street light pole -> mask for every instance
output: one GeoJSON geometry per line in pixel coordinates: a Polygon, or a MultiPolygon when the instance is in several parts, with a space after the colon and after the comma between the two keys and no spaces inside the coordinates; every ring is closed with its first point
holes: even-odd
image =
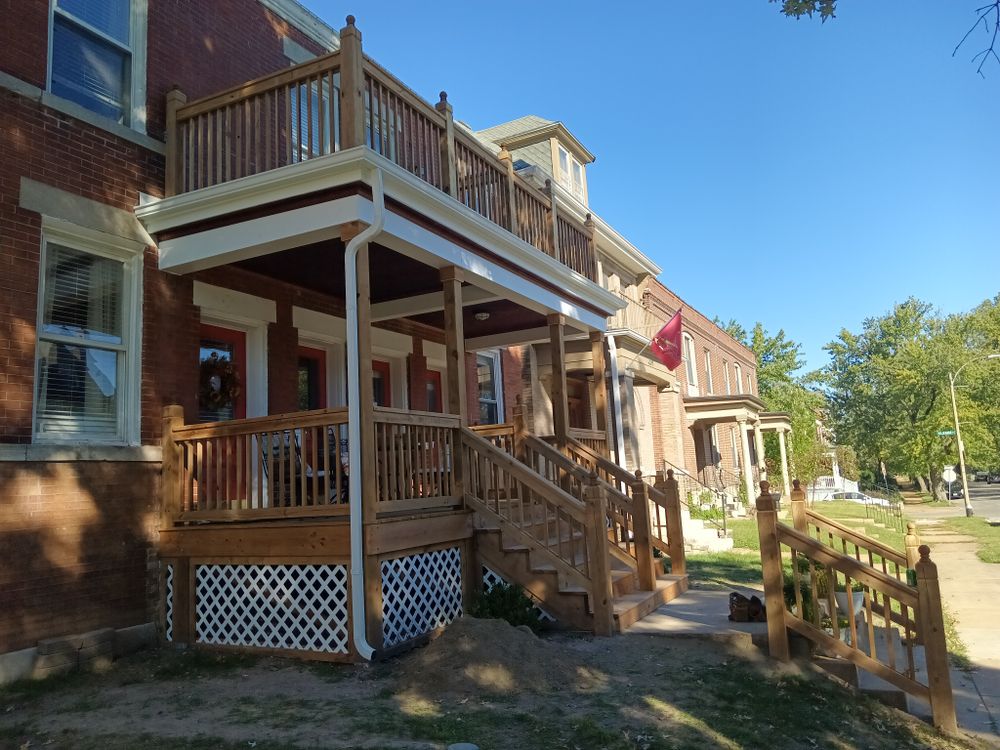
{"type": "Polygon", "coordinates": [[[962,370],[972,362],[991,359],[1000,359],[1000,353],[995,353],[970,360],[964,364],[953,374],[949,372],[950,389],[956,437],[957,441],[964,498],[965,511],[966,517],[972,517],[974,513],[971,503],[971,499],[968,485],[965,461],[965,453],[964,444],[961,437],[960,426],[957,409],[957,404],[955,392],[955,383],[962,370]]]}

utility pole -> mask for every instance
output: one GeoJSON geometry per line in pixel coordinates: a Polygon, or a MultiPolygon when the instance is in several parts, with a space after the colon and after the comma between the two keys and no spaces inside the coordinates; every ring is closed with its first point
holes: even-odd
{"type": "Polygon", "coordinates": [[[959,375],[964,368],[973,362],[983,360],[1000,359],[1000,353],[993,353],[985,356],[975,358],[966,362],[953,374],[949,371],[950,392],[953,410],[953,415],[957,442],[966,516],[971,518],[974,514],[968,485],[965,461],[965,448],[961,437],[960,426],[957,409],[957,404],[955,390],[955,383],[959,375]]]}

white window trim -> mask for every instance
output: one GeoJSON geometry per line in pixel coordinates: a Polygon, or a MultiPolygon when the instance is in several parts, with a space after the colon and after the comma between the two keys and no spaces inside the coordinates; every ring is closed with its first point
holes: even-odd
{"type": "Polygon", "coordinates": [[[325,353],[326,382],[326,394],[328,408],[346,406],[345,357],[344,340],[310,331],[304,331],[300,329],[298,333],[298,346],[320,350],[325,353]]]}
{"type": "Polygon", "coordinates": [[[686,332],[682,332],[682,357],[685,367],[685,373],[687,381],[687,386],[689,395],[696,396],[700,395],[695,344],[692,336],[686,332]]]}
{"type": "MultiPolygon", "coordinates": [[[[124,126],[143,135],[147,133],[146,105],[147,85],[147,38],[148,0],[131,0],[130,39],[129,45],[131,60],[129,103],[130,107],[128,124],[124,126]]],[[[52,88],[54,20],[56,15],[57,0],[49,0],[46,83],[46,91],[51,94],[52,88]]],[[[95,117],[101,120],[113,121],[87,109],[95,117]]],[[[80,24],[86,28],[91,28],[85,24],[80,24]]]]}
{"type": "MultiPolygon", "coordinates": [[[[247,417],[267,416],[268,412],[268,351],[267,344],[268,322],[274,322],[254,317],[248,317],[224,308],[213,307],[204,299],[199,300],[196,293],[195,304],[200,308],[200,323],[217,326],[243,332],[246,336],[246,354],[247,360],[245,377],[246,411],[247,417]]],[[[255,298],[264,303],[271,301],[255,298]]]]}
{"type": "Polygon", "coordinates": [[[743,378],[742,367],[738,362],[734,362],[735,385],[737,390],[736,393],[740,394],[744,393],[743,389],[743,378]]]}
{"type": "Polygon", "coordinates": [[[722,361],[722,365],[724,372],[726,395],[732,395],[731,384],[731,377],[729,369],[729,364],[727,360],[723,359],[722,361]]]}
{"type": "MultiPolygon", "coordinates": [[[[476,352],[477,355],[491,358],[494,363],[494,380],[496,387],[496,403],[497,407],[498,423],[504,423],[505,411],[501,351],[498,349],[491,349],[476,352]]],[[[477,405],[481,402],[477,395],[477,405]]]]}
{"type": "Polygon", "coordinates": [[[706,394],[710,395],[714,394],[714,388],[712,367],[711,354],[710,349],[706,348],[704,349],[705,369],[705,386],[706,394]]]}
{"type": "Polygon", "coordinates": [[[122,262],[124,269],[122,309],[126,317],[123,323],[122,335],[125,364],[119,403],[119,434],[113,438],[101,437],[88,438],[78,433],[38,435],[38,354],[36,345],[32,405],[32,442],[41,444],[82,443],[99,443],[113,445],[139,445],[141,421],[142,311],[142,272],[145,247],[142,243],[42,215],[42,223],[35,339],[37,345],[42,325],[48,243],[52,243],[122,262]]]}

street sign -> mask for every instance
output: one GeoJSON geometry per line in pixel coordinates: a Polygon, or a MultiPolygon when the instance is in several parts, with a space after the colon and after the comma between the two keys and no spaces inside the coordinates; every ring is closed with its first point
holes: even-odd
{"type": "Polygon", "coordinates": [[[942,479],[946,482],[950,484],[956,481],[957,477],[955,470],[951,467],[946,467],[942,473],[942,479]]]}
{"type": "Polygon", "coordinates": [[[941,430],[937,432],[938,437],[939,436],[952,436],[956,435],[955,430],[941,430]]]}

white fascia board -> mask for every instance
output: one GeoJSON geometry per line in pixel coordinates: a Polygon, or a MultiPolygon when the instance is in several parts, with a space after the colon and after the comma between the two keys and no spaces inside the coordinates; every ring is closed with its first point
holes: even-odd
{"type": "MultiPolygon", "coordinates": [[[[372,322],[378,322],[440,311],[444,309],[444,292],[433,292],[416,296],[391,300],[371,305],[371,318],[372,322]]],[[[502,295],[480,289],[474,286],[470,286],[462,289],[462,300],[463,306],[470,306],[505,299],[502,295]]]]}
{"type": "Polygon", "coordinates": [[[193,286],[193,301],[195,305],[202,309],[225,312],[249,320],[257,322],[276,323],[277,319],[275,301],[230,289],[204,283],[196,280],[193,286]]]}
{"type": "Polygon", "coordinates": [[[292,25],[307,37],[331,52],[339,49],[340,45],[339,34],[330,26],[320,18],[295,0],[258,0],[261,4],[292,25]]]}

